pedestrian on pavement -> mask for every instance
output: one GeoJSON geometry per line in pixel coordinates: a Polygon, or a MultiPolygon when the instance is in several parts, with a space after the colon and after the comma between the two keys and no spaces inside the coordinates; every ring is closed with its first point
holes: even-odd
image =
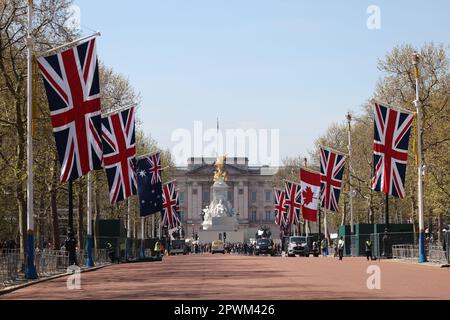
{"type": "Polygon", "coordinates": [[[367,241],[366,239],[365,245],[365,249],[367,261],[372,260],[373,260],[372,257],[372,243],[370,239],[368,239],[367,241]]]}
{"type": "Polygon", "coordinates": [[[448,230],[447,229],[443,229],[443,237],[442,246],[444,253],[445,256],[447,260],[449,259],[447,249],[447,238],[449,238],[450,240],[450,238],[447,234],[448,230]]]}
{"type": "Polygon", "coordinates": [[[74,239],[74,234],[71,228],[69,228],[68,231],[67,237],[66,237],[64,245],[69,254],[69,264],[72,265],[78,265],[76,257],[76,250],[77,242],[75,238],[74,239]]]}
{"type": "Polygon", "coordinates": [[[112,244],[109,242],[107,242],[106,245],[107,252],[110,259],[111,263],[119,262],[119,260],[116,256],[116,251],[112,244]]]}
{"type": "Polygon", "coordinates": [[[327,256],[327,252],[326,239],[324,239],[326,238],[322,239],[321,244],[321,251],[323,256],[327,256]]]}
{"type": "Polygon", "coordinates": [[[338,243],[339,259],[340,260],[344,259],[343,258],[344,246],[344,241],[342,236],[341,236],[338,243]]]}
{"type": "Polygon", "coordinates": [[[338,247],[338,243],[335,239],[334,242],[334,257],[337,257],[338,255],[338,250],[339,252],[338,247]]]}
{"type": "Polygon", "coordinates": [[[160,249],[160,244],[159,240],[157,240],[154,247],[154,251],[155,253],[157,258],[161,257],[160,256],[160,252],[161,248],[160,249]]]}
{"type": "Polygon", "coordinates": [[[163,257],[165,253],[165,247],[164,243],[161,243],[160,246],[160,253],[163,257]]]}

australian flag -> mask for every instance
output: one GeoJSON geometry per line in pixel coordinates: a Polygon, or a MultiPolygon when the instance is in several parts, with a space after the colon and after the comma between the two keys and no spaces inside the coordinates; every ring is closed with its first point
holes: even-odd
{"type": "Polygon", "coordinates": [[[138,192],[140,207],[140,216],[147,216],[161,211],[163,202],[162,197],[162,190],[161,173],[162,169],[160,159],[160,153],[156,153],[146,157],[137,161],[136,169],[138,192]]]}

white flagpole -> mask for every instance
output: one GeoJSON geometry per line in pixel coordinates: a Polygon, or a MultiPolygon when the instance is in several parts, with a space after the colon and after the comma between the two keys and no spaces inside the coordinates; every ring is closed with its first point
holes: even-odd
{"type": "Polygon", "coordinates": [[[32,0],[28,0],[28,9],[27,16],[28,20],[27,37],[27,117],[27,175],[28,173],[27,185],[27,258],[26,279],[37,279],[37,274],[34,261],[34,225],[33,216],[34,212],[33,201],[33,157],[32,134],[32,59],[33,49],[32,26],[32,9],[33,4],[32,0]]]}
{"type": "Polygon", "coordinates": [[[130,206],[131,208],[130,198],[128,198],[127,201],[127,227],[126,225],[127,230],[127,234],[125,246],[126,250],[125,258],[128,260],[130,256],[130,252],[131,242],[130,244],[131,238],[131,221],[130,206]]]}
{"type": "Polygon", "coordinates": [[[308,238],[309,234],[309,229],[308,231],[309,227],[309,223],[308,220],[305,220],[305,233],[308,238]]]}
{"type": "MultiPolygon", "coordinates": [[[[49,55],[49,54],[54,52],[58,50],[63,48],[68,47],[75,44],[93,37],[99,36],[102,34],[98,31],[93,34],[86,36],[70,42],[51,49],[46,51],[39,54],[39,56],[49,55]]],[[[30,2],[33,0],[29,0],[30,2]]]]}
{"type": "Polygon", "coordinates": [[[349,172],[349,196],[350,216],[350,232],[352,236],[354,233],[353,209],[353,192],[352,183],[351,170],[352,172],[351,165],[351,155],[352,151],[351,138],[351,122],[352,118],[350,112],[347,114],[348,126],[348,148],[349,156],[348,154],[349,172]]]}
{"type": "MultiPolygon", "coordinates": [[[[327,226],[327,209],[326,207],[322,208],[324,209],[324,216],[323,220],[324,218],[323,224],[324,222],[324,232],[327,245],[327,249],[328,247],[329,249],[329,242],[327,226]]],[[[328,252],[328,248],[327,251],[327,255],[329,251],[328,252]]]]}
{"type": "Polygon", "coordinates": [[[218,140],[219,136],[219,120],[217,116],[217,123],[216,138],[216,158],[220,157],[219,156],[219,144],[218,140]]]}
{"type": "Polygon", "coordinates": [[[92,180],[92,174],[90,171],[87,176],[87,232],[86,245],[85,249],[87,253],[87,256],[85,261],[85,265],[88,267],[93,267],[94,265],[93,259],[92,256],[92,241],[93,243],[92,234],[92,180]]]}
{"type": "MultiPolygon", "coordinates": [[[[162,226],[161,228],[162,213],[160,212],[158,227],[158,238],[161,239],[162,237],[162,226]]],[[[155,216],[155,220],[156,222],[156,218],[155,216]]]]}
{"type": "Polygon", "coordinates": [[[127,109],[138,106],[137,105],[137,103],[134,103],[123,106],[117,107],[117,108],[101,114],[102,118],[105,118],[114,114],[116,114],[127,109]]]}
{"type": "Polygon", "coordinates": [[[144,231],[145,225],[145,217],[141,217],[141,241],[140,254],[140,258],[145,258],[145,245],[144,241],[145,237],[145,229],[144,231]]]}
{"type": "Polygon", "coordinates": [[[418,66],[420,59],[418,53],[414,53],[412,57],[412,61],[414,66],[415,82],[416,86],[416,99],[414,100],[414,104],[416,108],[417,118],[417,141],[418,163],[418,202],[419,224],[419,257],[418,262],[421,263],[426,262],[425,250],[424,245],[425,238],[424,231],[424,225],[423,202],[423,194],[422,171],[422,161],[421,138],[420,102],[419,97],[419,70],[418,66]]]}
{"type": "Polygon", "coordinates": [[[130,209],[131,205],[130,202],[130,198],[128,198],[127,203],[127,238],[131,238],[131,218],[130,209]]]}

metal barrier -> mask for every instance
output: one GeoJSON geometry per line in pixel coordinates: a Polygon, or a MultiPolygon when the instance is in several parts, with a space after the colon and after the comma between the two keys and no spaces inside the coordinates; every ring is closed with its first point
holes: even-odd
{"type": "Polygon", "coordinates": [[[36,271],[39,277],[44,277],[66,272],[69,265],[69,260],[67,251],[62,250],[36,250],[35,255],[35,261],[36,271]]]}
{"type": "MultiPolygon", "coordinates": [[[[108,250],[106,249],[93,249],[92,252],[92,257],[93,261],[96,266],[108,264],[111,262],[108,256],[108,250]]],[[[78,250],[76,254],[76,259],[79,266],[84,266],[87,258],[87,252],[84,250],[78,250]]]]}
{"type": "Polygon", "coordinates": [[[430,247],[429,245],[428,256],[428,261],[433,262],[445,264],[447,263],[447,259],[444,251],[442,246],[435,245],[431,245],[430,247]]]}
{"type": "MultiPolygon", "coordinates": [[[[68,252],[64,250],[51,250],[45,249],[43,250],[35,249],[35,263],[36,271],[39,277],[45,277],[59,274],[66,273],[69,267],[69,261],[68,252]]],[[[11,250],[7,249],[0,252],[0,287],[16,284],[20,281],[26,281],[24,273],[24,269],[25,267],[22,255],[18,249],[11,250]]],[[[109,264],[110,260],[108,256],[107,249],[94,249],[92,253],[93,255],[94,265],[99,266],[109,264]]],[[[77,262],[80,267],[84,266],[86,253],[82,250],[77,251],[77,262]]]]}
{"type": "Polygon", "coordinates": [[[352,256],[356,256],[359,249],[359,243],[357,241],[357,236],[355,235],[351,235],[350,238],[350,255],[352,256]]]}
{"type": "MultiPolygon", "coordinates": [[[[418,260],[419,254],[419,245],[392,245],[392,252],[393,258],[399,259],[414,260],[418,260]]],[[[446,253],[443,248],[443,246],[435,245],[430,245],[426,247],[425,253],[429,262],[437,263],[441,263],[443,264],[448,263],[448,258],[446,257],[446,253]]]]}
{"type": "Polygon", "coordinates": [[[18,249],[5,249],[1,251],[0,260],[0,285],[7,285],[12,284],[19,279],[19,275],[23,266],[23,260],[18,249]]]}
{"type": "Polygon", "coordinates": [[[392,255],[394,259],[413,259],[417,260],[419,256],[419,247],[416,245],[393,245],[392,248],[392,255]]]}

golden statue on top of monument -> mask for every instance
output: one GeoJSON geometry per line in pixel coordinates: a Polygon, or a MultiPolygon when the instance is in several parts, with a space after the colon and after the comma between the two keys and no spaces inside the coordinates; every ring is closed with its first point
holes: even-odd
{"type": "Polygon", "coordinates": [[[216,182],[220,180],[222,180],[225,182],[228,180],[227,175],[224,169],[224,165],[226,157],[227,156],[219,156],[216,161],[215,164],[216,169],[214,175],[214,181],[216,182]]]}

